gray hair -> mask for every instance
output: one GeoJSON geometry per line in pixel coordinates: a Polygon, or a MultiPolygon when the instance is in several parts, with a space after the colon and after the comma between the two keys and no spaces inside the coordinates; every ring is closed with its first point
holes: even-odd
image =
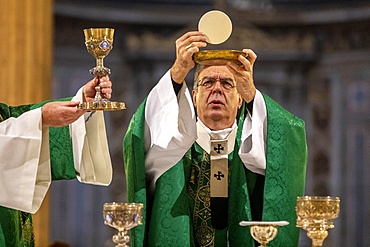
{"type": "Polygon", "coordinates": [[[209,65],[199,64],[199,62],[196,66],[196,70],[194,76],[194,80],[193,89],[196,90],[198,89],[199,75],[203,70],[211,66],[209,65]]]}

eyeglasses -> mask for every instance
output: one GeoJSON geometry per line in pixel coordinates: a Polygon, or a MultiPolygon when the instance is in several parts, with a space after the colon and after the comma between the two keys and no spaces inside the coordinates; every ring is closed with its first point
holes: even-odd
{"type": "Polygon", "coordinates": [[[221,78],[207,77],[202,78],[204,79],[199,80],[197,86],[201,86],[206,90],[212,90],[214,87],[217,81],[221,82],[220,83],[220,84],[224,90],[230,90],[235,87],[233,80],[230,78],[221,78]]]}

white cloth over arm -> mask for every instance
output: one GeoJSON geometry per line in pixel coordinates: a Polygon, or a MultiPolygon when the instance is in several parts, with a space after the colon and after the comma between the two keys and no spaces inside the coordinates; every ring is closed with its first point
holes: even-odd
{"type": "MultiPolygon", "coordinates": [[[[72,139],[74,159],[75,169],[78,175],[77,177],[80,182],[98,185],[109,185],[112,179],[112,168],[105,126],[104,116],[102,111],[95,112],[87,113],[70,125],[70,132],[72,139]]],[[[77,94],[72,100],[75,101],[82,101],[82,89],[80,89],[77,94]]]]}
{"type": "Polygon", "coordinates": [[[239,155],[247,169],[258,174],[265,175],[266,165],[266,149],[267,127],[267,113],[266,106],[265,102],[261,93],[257,89],[253,104],[253,115],[251,118],[250,114],[247,114],[243,127],[239,155]]]}
{"type": "Polygon", "coordinates": [[[146,123],[145,134],[146,158],[145,162],[146,168],[146,174],[151,183],[151,190],[154,189],[156,180],[166,171],[176,164],[183,156],[195,141],[197,136],[196,131],[196,119],[190,94],[185,82],[182,87],[177,96],[174,91],[172,82],[169,70],[151,91],[148,96],[145,109],[145,115],[146,123]]]}
{"type": "MultiPolygon", "coordinates": [[[[42,128],[41,108],[24,113],[19,118],[10,118],[0,123],[0,198],[0,205],[6,207],[15,209],[31,213],[37,212],[43,200],[50,185],[51,179],[51,174],[49,144],[49,133],[48,128],[42,128]]],[[[75,163],[75,170],[80,173],[79,181],[95,184],[106,185],[110,183],[112,175],[111,163],[105,133],[105,127],[100,126],[105,124],[101,114],[94,114],[85,125],[85,119],[90,113],[86,113],[78,122],[70,126],[75,163]],[[85,130],[84,134],[81,130],[85,130]]],[[[81,97],[81,89],[79,93],[81,97]]]]}

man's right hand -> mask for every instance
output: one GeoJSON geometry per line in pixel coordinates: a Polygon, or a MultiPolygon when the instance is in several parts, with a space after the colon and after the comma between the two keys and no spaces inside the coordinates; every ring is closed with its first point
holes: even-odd
{"type": "Polygon", "coordinates": [[[193,59],[193,54],[199,51],[199,48],[203,48],[207,46],[206,40],[206,36],[202,33],[197,31],[191,31],[193,32],[188,32],[176,40],[176,58],[175,62],[171,68],[170,72],[172,80],[179,84],[181,84],[185,79],[190,70],[195,66],[193,59]]]}
{"type": "Polygon", "coordinates": [[[68,125],[75,121],[86,112],[86,110],[78,109],[77,106],[81,103],[70,101],[64,102],[50,102],[41,107],[42,115],[42,121],[43,127],[60,127],[68,125]]]}

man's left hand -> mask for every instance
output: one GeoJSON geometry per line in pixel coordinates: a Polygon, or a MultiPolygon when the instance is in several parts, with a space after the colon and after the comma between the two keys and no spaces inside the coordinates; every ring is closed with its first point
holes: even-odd
{"type": "Polygon", "coordinates": [[[237,60],[242,64],[240,65],[232,62],[228,62],[227,65],[230,70],[233,74],[236,81],[236,87],[238,92],[243,98],[247,103],[251,102],[254,98],[256,92],[256,88],[254,83],[253,74],[253,65],[256,60],[257,56],[251,49],[243,49],[243,52],[248,55],[245,57],[240,55],[237,60]]]}

